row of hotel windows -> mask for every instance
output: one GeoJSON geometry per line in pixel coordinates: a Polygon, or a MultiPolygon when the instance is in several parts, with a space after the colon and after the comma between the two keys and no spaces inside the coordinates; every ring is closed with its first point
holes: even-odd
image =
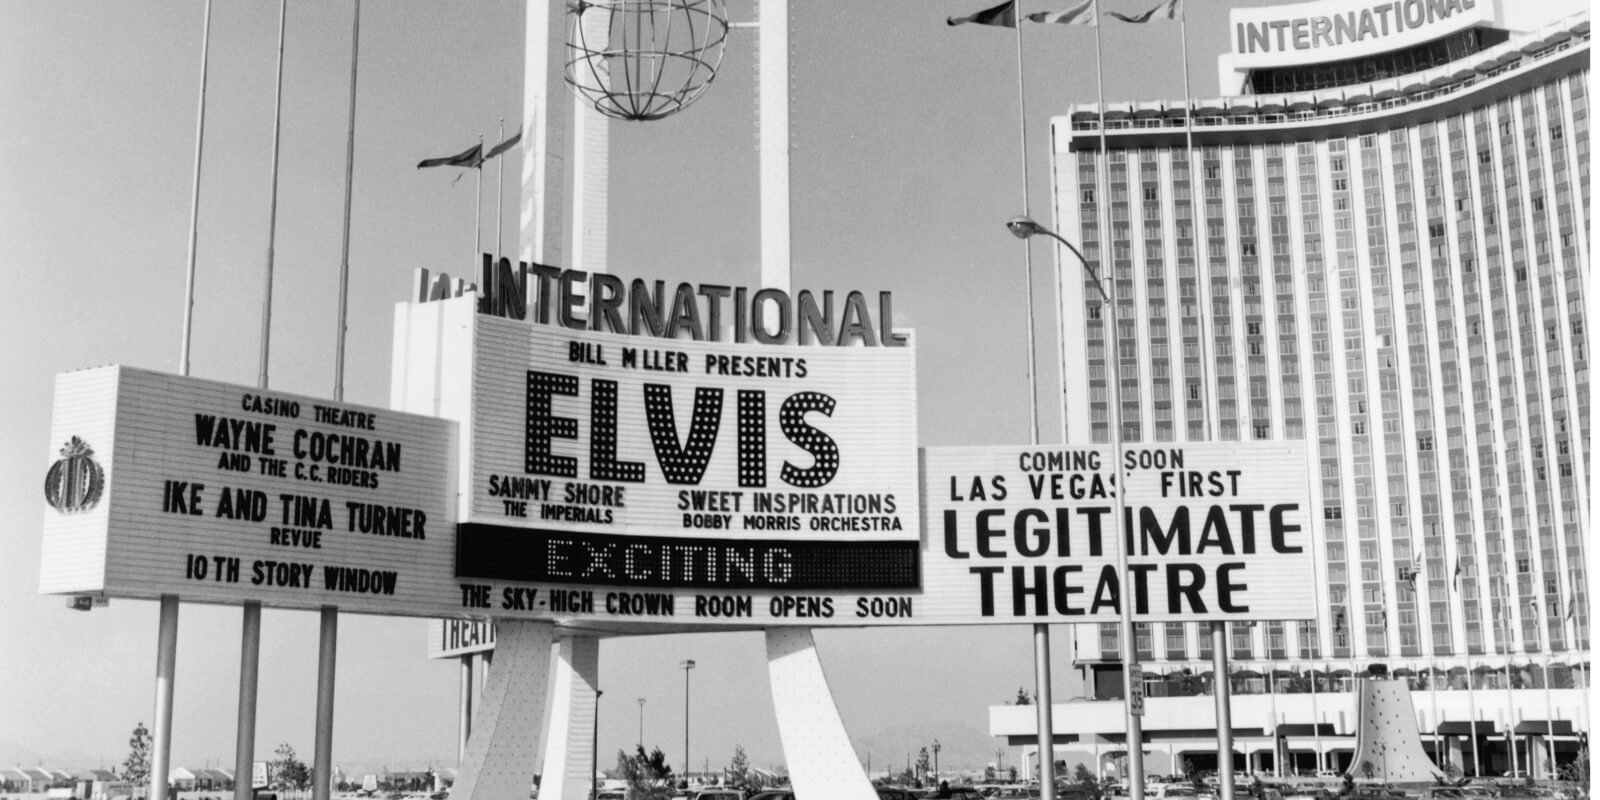
{"type": "MultiPolygon", "coordinates": [[[[1497,454],[1491,443],[1499,440],[1491,423],[1495,411],[1489,389],[1499,372],[1502,417],[1508,421],[1504,453],[1509,472],[1506,491],[1510,493],[1513,537],[1517,553],[1518,575],[1527,575],[1534,543],[1527,528],[1520,468],[1521,438],[1508,422],[1525,415],[1531,422],[1527,436],[1540,436],[1538,355],[1524,348],[1523,378],[1530,390],[1524,404],[1508,389],[1512,365],[1508,300],[1499,290],[1502,258],[1494,210],[1500,188],[1494,181],[1492,136],[1479,130],[1479,152],[1488,154],[1489,169],[1479,167],[1482,192],[1479,198],[1472,196],[1464,153],[1471,149],[1464,132],[1467,117],[1481,127],[1488,114],[1483,109],[1450,118],[1446,124],[1455,175],[1455,210],[1461,215],[1460,272],[1447,269],[1452,257],[1447,224],[1443,219],[1446,186],[1438,156],[1438,137],[1432,125],[1422,126],[1420,167],[1412,165],[1410,128],[1388,133],[1390,165],[1377,145],[1383,134],[1365,134],[1351,141],[1359,148],[1364,191],[1360,198],[1368,233],[1366,245],[1375,305],[1370,309],[1363,308],[1355,275],[1354,217],[1346,140],[1329,140],[1326,145],[1326,173],[1319,172],[1318,144],[1310,141],[1292,145],[1234,146],[1232,166],[1236,192],[1236,215],[1226,220],[1221,182],[1225,172],[1221,148],[1207,147],[1199,151],[1204,177],[1201,225],[1208,237],[1208,264],[1213,271],[1211,343],[1211,376],[1202,371],[1200,334],[1193,320],[1198,315],[1193,205],[1188,177],[1189,163],[1178,149],[1169,160],[1171,179],[1165,184],[1159,179],[1164,150],[1109,151],[1109,208],[1095,206],[1098,163],[1094,151],[1079,151],[1080,213],[1085,254],[1093,267],[1100,264],[1099,215],[1105,212],[1111,221],[1113,267],[1122,314],[1118,330],[1125,344],[1117,352],[1124,395],[1124,437],[1131,442],[1141,440],[1140,353],[1131,332],[1135,312],[1133,256],[1128,227],[1130,212],[1127,161],[1136,151],[1143,201],[1145,252],[1145,300],[1151,333],[1148,360],[1154,400],[1150,410],[1155,441],[1170,441],[1177,434],[1172,423],[1173,405],[1167,394],[1172,374],[1166,337],[1166,267],[1161,261],[1162,244],[1169,241],[1175,255],[1181,302],[1175,308],[1183,324],[1182,350],[1185,376],[1202,375],[1214,388],[1220,413],[1218,438],[1239,439],[1241,421],[1252,438],[1272,438],[1271,385],[1278,384],[1283,403],[1282,435],[1302,439],[1304,409],[1298,386],[1298,321],[1288,238],[1291,230],[1284,178],[1285,149],[1297,156],[1302,219],[1303,251],[1302,276],[1310,318],[1306,320],[1318,408],[1319,457],[1325,474],[1331,471],[1335,477],[1323,481],[1325,533],[1329,549],[1343,549],[1342,517],[1341,448],[1352,461],[1355,497],[1373,497],[1371,455],[1365,416],[1338,417],[1320,400],[1336,394],[1331,363],[1331,335],[1322,270],[1321,232],[1325,223],[1330,225],[1340,272],[1339,287],[1347,361],[1345,393],[1352,409],[1366,406],[1365,342],[1372,336],[1379,357],[1373,366],[1383,422],[1385,452],[1399,453],[1403,443],[1394,435],[1410,423],[1416,430],[1417,475],[1407,475],[1405,459],[1385,458],[1386,480],[1391,497],[1409,497],[1412,485],[1420,492],[1419,518],[1425,532],[1420,558],[1425,552],[1428,562],[1425,572],[1438,590],[1445,584],[1443,512],[1433,456],[1435,424],[1445,424],[1450,433],[1450,459],[1453,486],[1468,463],[1463,423],[1466,394],[1456,361],[1451,294],[1458,279],[1466,286],[1468,339],[1473,356],[1469,369],[1478,432],[1481,481],[1486,513],[1492,518],[1477,535],[1491,554],[1505,553],[1495,509],[1500,506],[1497,454]],[[1280,360],[1275,376],[1266,361],[1262,303],[1251,298],[1258,296],[1255,188],[1252,175],[1256,150],[1264,150],[1267,227],[1272,237],[1276,326],[1280,360]],[[1496,332],[1489,338],[1480,320],[1473,251],[1472,231],[1487,231],[1488,256],[1495,264],[1490,279],[1496,332]],[[1245,317],[1246,392],[1253,402],[1242,408],[1235,401],[1230,297],[1239,297],[1245,317]],[[1403,302],[1405,354],[1410,360],[1411,393],[1404,396],[1394,351],[1395,328],[1389,303],[1391,277],[1403,281],[1395,299],[1403,302]],[[1426,236],[1437,306],[1429,312],[1421,286],[1424,265],[1419,260],[1418,235],[1426,236]],[[1441,364],[1435,368],[1428,362],[1429,313],[1439,317],[1436,344],[1441,364]],[[1229,222],[1238,233],[1233,242],[1240,277],[1226,278],[1229,222]],[[1434,409],[1430,377],[1437,377],[1445,394],[1445,417],[1434,409]],[[1492,340],[1501,351],[1493,371],[1482,357],[1483,348],[1492,340]],[[1396,201],[1390,206],[1377,188],[1385,178],[1391,178],[1396,201]],[[1161,219],[1163,189],[1174,197],[1170,223],[1161,219]],[[1412,188],[1412,173],[1419,174],[1424,206],[1419,209],[1412,188]],[[1472,222],[1473,199],[1489,204],[1479,223],[1472,222]],[[1393,215],[1396,238],[1389,242],[1386,211],[1393,215]],[[1333,212],[1325,221],[1319,213],[1324,202],[1333,212]],[[1341,423],[1351,435],[1347,440],[1337,436],[1341,423]],[[1426,226],[1417,225],[1419,212],[1426,212],[1426,226]],[[1174,236],[1165,240],[1168,223],[1174,236]],[[1390,265],[1389,258],[1398,256],[1399,264],[1390,265]]],[[[1541,567],[1547,574],[1559,569],[1548,484],[1549,477],[1560,477],[1563,515],[1572,520],[1577,497],[1565,433],[1555,440],[1562,457],[1551,471],[1542,463],[1532,464],[1540,531],[1541,567]]],[[[1545,311],[1552,391],[1565,379],[1558,360],[1571,356],[1578,398],[1587,398],[1587,371],[1581,339],[1583,327],[1581,303],[1569,302],[1564,306],[1573,335],[1564,355],[1553,295],[1560,286],[1547,279],[1538,288],[1545,311]]],[[[1518,153],[1507,140],[1503,145],[1508,209],[1516,213],[1510,231],[1511,274],[1518,282],[1517,311],[1524,339],[1534,318],[1520,211],[1520,194],[1516,194],[1518,153]]],[[[1090,420],[1096,440],[1108,439],[1108,399],[1105,381],[1105,350],[1097,339],[1110,333],[1099,323],[1101,311],[1097,296],[1086,305],[1090,339],[1090,420]]],[[[1478,598],[1469,486],[1453,490],[1451,499],[1457,526],[1457,565],[1464,559],[1474,570],[1467,590],[1469,598],[1478,598]]],[[[1555,175],[1560,245],[1570,292],[1576,284],[1576,258],[1568,174],[1555,175]]],[[[1530,181],[1549,174],[1538,155],[1541,146],[1557,150],[1564,146],[1560,121],[1544,127],[1522,126],[1530,154],[1526,164],[1530,181]]],[[[1413,520],[1407,500],[1387,504],[1389,533],[1396,560],[1410,562],[1414,545],[1407,532],[1413,520]]],[[[1547,640],[1551,647],[1566,647],[1566,632],[1553,608],[1545,617],[1542,628],[1526,613],[1521,637],[1530,645],[1547,640]]],[[[1433,621],[1433,652],[1450,652],[1450,599],[1435,592],[1426,615],[1433,621]]],[[[1419,628],[1411,600],[1394,587],[1400,614],[1399,640],[1403,649],[1416,648],[1419,628]]],[[[1202,381],[1185,378],[1189,439],[1207,438],[1199,412],[1202,381]]],[[[1364,609],[1366,652],[1379,656],[1387,651],[1388,625],[1373,622],[1373,608],[1364,609]]],[[[1357,520],[1364,544],[1381,528],[1370,503],[1356,502],[1357,520]]],[[[1363,597],[1380,597],[1381,570],[1373,569],[1376,560],[1362,557],[1363,597]]],[[[1533,258],[1543,275],[1554,273],[1550,261],[1554,242],[1543,236],[1534,236],[1533,258]]],[[[1487,561],[1492,597],[1508,597],[1499,560],[1487,561]]],[[[1341,564],[1330,564],[1330,572],[1340,576],[1331,587],[1331,597],[1340,602],[1351,593],[1341,564]]],[[[1514,133],[1514,107],[1505,102],[1492,110],[1502,121],[1501,130],[1514,133]]],[[[1528,203],[1540,223],[1536,233],[1544,231],[1545,196],[1532,192],[1528,203]]],[[[1537,94],[1531,92],[1519,99],[1526,120],[1537,119],[1537,94]]],[[[1545,97],[1551,115],[1560,115],[1562,94],[1557,83],[1545,97]]],[[[1499,629],[1499,610],[1492,645],[1502,651],[1511,632],[1499,629]]],[[[1474,602],[1462,609],[1464,619],[1472,628],[1481,618],[1474,602]]],[[[1470,652],[1483,652],[1485,644],[1475,631],[1469,631],[1467,646],[1470,652]]],[[[1587,647],[1587,609],[1573,644],[1587,647]]],[[[1567,602],[1586,597],[1588,588],[1575,580],[1567,602]]],[[[1559,604],[1561,587],[1547,577],[1545,593],[1559,604]]],[[[1568,408],[1561,395],[1553,399],[1563,429],[1568,408]]],[[[1552,170],[1564,167],[1568,160],[1564,152],[1548,161],[1552,170]]],[[[1577,159],[1580,174],[1587,174],[1586,147],[1577,159]]],[[[1543,443],[1534,439],[1528,449],[1542,459],[1543,443]]],[[[1535,602],[1530,583],[1518,593],[1535,602]]],[[[1575,84],[1570,89],[1575,100],[1583,96],[1575,84]]],[[[1580,449],[1587,463],[1587,447],[1580,449]]]]}

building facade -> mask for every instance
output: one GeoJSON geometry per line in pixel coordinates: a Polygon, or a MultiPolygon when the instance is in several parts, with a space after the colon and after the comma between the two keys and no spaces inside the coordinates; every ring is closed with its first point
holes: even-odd
{"type": "MultiPolygon", "coordinates": [[[[1317,566],[1318,618],[1230,625],[1225,635],[1242,755],[1270,771],[1339,765],[1355,723],[1349,680],[1371,674],[1409,679],[1424,739],[1467,774],[1545,769],[1587,731],[1590,619],[1586,564],[1590,470],[1588,342],[1585,307],[1589,275],[1589,12],[1528,25],[1489,1],[1387,3],[1324,1],[1233,11],[1233,52],[1219,58],[1219,75],[1236,96],[1208,100],[1076,106],[1052,123],[1056,226],[1111,288],[1118,323],[1064,248],[1061,323],[1067,442],[1109,442],[1110,380],[1120,380],[1124,442],[1297,439],[1308,440],[1317,566]]],[[[1140,624],[1135,643],[1146,673],[1148,747],[1175,769],[1184,758],[1215,762],[1210,639],[1205,625],[1140,624]]],[[[1109,624],[1071,628],[1091,704],[1055,718],[1070,746],[1110,749],[1123,735],[1119,700],[1122,695],[1118,627],[1109,624]]],[[[1023,744],[1034,733],[1028,712],[994,708],[991,731],[1023,744]]]]}

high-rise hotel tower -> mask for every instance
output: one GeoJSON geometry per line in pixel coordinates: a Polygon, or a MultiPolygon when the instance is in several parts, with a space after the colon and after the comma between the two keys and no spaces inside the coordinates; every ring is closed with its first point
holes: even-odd
{"type": "MultiPolygon", "coordinates": [[[[1587,577],[1590,453],[1587,297],[1589,277],[1589,14],[1524,22],[1514,3],[1491,0],[1324,0],[1231,12],[1232,52],[1218,59],[1225,98],[1075,106],[1052,123],[1056,230],[1079,245],[1090,266],[1113,279],[1117,326],[1071,254],[1061,249],[1065,422],[1069,442],[1109,441],[1110,379],[1120,380],[1124,442],[1301,439],[1308,442],[1317,566],[1317,619],[1229,626],[1227,652],[1250,686],[1278,692],[1296,676],[1380,666],[1435,691],[1475,688],[1472,716],[1505,725],[1553,717],[1587,727],[1582,710],[1552,709],[1537,689],[1586,687],[1591,639],[1587,577]],[[1535,689],[1523,702],[1497,687],[1535,689]]],[[[1179,684],[1163,673],[1209,671],[1210,641],[1204,626],[1148,623],[1135,633],[1153,704],[1179,684]]],[[[1117,625],[1074,626],[1077,656],[1096,697],[1121,696],[1117,625]]],[[[1458,696],[1425,727],[1468,716],[1466,698],[1458,696]]],[[[1262,730],[1298,720],[1280,710],[1262,730]]],[[[1161,711],[1149,721],[1160,741],[1161,711]]]]}

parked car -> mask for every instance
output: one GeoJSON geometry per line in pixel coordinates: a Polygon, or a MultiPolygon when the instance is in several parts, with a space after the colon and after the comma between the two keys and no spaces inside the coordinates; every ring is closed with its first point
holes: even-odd
{"type": "Polygon", "coordinates": [[[761,791],[751,797],[750,800],[795,800],[795,796],[792,790],[788,789],[770,789],[761,791]]]}
{"type": "Polygon", "coordinates": [[[1337,793],[1327,788],[1325,784],[1306,782],[1287,785],[1286,790],[1282,791],[1282,800],[1335,800],[1337,793]]]}
{"type": "Polygon", "coordinates": [[[1183,798],[1187,800],[1191,798],[1197,798],[1198,793],[1191,784],[1167,783],[1153,787],[1154,792],[1147,792],[1146,797],[1158,800],[1169,800],[1173,798],[1183,798]]]}
{"type": "Polygon", "coordinates": [[[739,790],[715,788],[713,789],[706,789],[691,793],[690,800],[746,800],[744,793],[739,790]]]}
{"type": "MultiPolygon", "coordinates": [[[[921,796],[907,789],[889,786],[874,786],[879,800],[920,800],[921,796]]],[[[789,800],[794,800],[791,794],[789,800]]]]}

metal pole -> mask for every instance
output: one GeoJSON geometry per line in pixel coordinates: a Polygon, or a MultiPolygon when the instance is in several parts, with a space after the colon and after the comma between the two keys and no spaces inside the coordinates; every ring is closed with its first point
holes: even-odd
{"type": "Polygon", "coordinates": [[[1550,688],[1550,658],[1548,653],[1545,658],[1543,673],[1544,690],[1546,705],[1547,737],[1546,742],[1549,760],[1549,773],[1547,777],[1552,779],[1556,777],[1556,755],[1554,745],[1554,720],[1550,688]]]}
{"type": "Polygon", "coordinates": [[[1235,792],[1233,776],[1231,708],[1230,701],[1231,689],[1227,664],[1225,622],[1214,621],[1209,623],[1213,654],[1213,680],[1218,736],[1218,800],[1234,800],[1235,792]]]}
{"type": "Polygon", "coordinates": [[[481,160],[483,152],[483,135],[479,133],[479,155],[480,163],[473,167],[475,174],[475,223],[474,227],[475,235],[472,255],[468,262],[469,268],[480,260],[481,246],[481,227],[482,181],[481,160]]]}
{"type": "Polygon", "coordinates": [[[265,264],[258,383],[258,387],[265,389],[268,385],[273,279],[275,260],[275,236],[277,211],[281,130],[283,60],[285,45],[286,19],[286,0],[280,0],[280,13],[273,130],[270,169],[269,216],[268,244],[265,264]]]}
{"type": "Polygon", "coordinates": [[[160,600],[156,678],[156,702],[153,731],[149,780],[151,800],[167,800],[170,765],[172,721],[179,607],[177,595],[161,595],[160,600]]]}
{"type": "Polygon", "coordinates": [[[645,698],[638,698],[639,716],[639,731],[637,745],[642,749],[642,742],[644,723],[645,698]]]}
{"type": "MultiPolygon", "coordinates": [[[[1113,404],[1111,441],[1115,490],[1114,510],[1117,542],[1119,581],[1119,611],[1123,648],[1124,705],[1128,759],[1127,777],[1130,800],[1144,800],[1144,776],[1142,752],[1143,737],[1141,716],[1132,699],[1139,670],[1132,607],[1134,601],[1129,573],[1129,561],[1132,538],[1126,520],[1125,482],[1122,467],[1122,450],[1120,357],[1114,272],[1106,275],[1111,287],[1107,293],[1110,310],[1112,368],[1108,374],[1113,383],[1111,398],[1113,404]]],[[[1230,796],[1220,800],[1233,800],[1230,796]]]]}
{"type": "MultiPolygon", "coordinates": [[[[1048,623],[1035,623],[1033,627],[1035,664],[1037,734],[1041,755],[1039,766],[1041,800],[1054,800],[1053,717],[1048,623]]],[[[1037,378],[1031,245],[1023,240],[1026,309],[1028,398],[1030,433],[1030,443],[1037,445],[1039,441],[1039,430],[1037,400],[1037,378]]],[[[1015,0],[1016,41],[1023,214],[1030,217],[1027,132],[1022,27],[1023,10],[1021,0],[1015,0]]]]}
{"type": "Polygon", "coordinates": [[[1313,734],[1316,751],[1315,756],[1315,766],[1313,772],[1314,776],[1324,769],[1324,757],[1320,732],[1321,720],[1318,707],[1317,692],[1317,686],[1318,680],[1316,674],[1315,664],[1313,663],[1310,670],[1311,676],[1311,684],[1313,720],[1313,734]]]}
{"type": "MultiPolygon", "coordinates": [[[[497,255],[502,252],[503,238],[503,177],[504,153],[498,159],[497,172],[497,196],[496,213],[497,221],[495,247],[495,251],[497,255]]],[[[504,143],[504,119],[499,118],[499,142],[504,143]]]]}
{"type": "Polygon", "coordinates": [[[591,763],[591,781],[590,800],[596,800],[598,789],[598,723],[600,699],[604,691],[595,689],[595,705],[593,721],[591,763]]]}
{"type": "Polygon", "coordinates": [[[472,726],[474,686],[473,681],[473,655],[463,655],[458,657],[460,664],[459,715],[458,767],[464,763],[465,750],[470,736],[472,726]]]}
{"type": "Polygon", "coordinates": [[[322,606],[320,614],[320,629],[316,708],[312,800],[329,800],[331,794],[333,717],[338,623],[338,609],[332,606],[322,606]]]}
{"type": "MultiPolygon", "coordinates": [[[[235,762],[235,797],[240,798],[240,787],[245,775],[253,775],[256,715],[258,697],[261,606],[259,602],[246,601],[242,608],[240,673],[235,762]]],[[[273,280],[275,264],[275,236],[277,216],[281,130],[283,67],[286,31],[286,0],[280,0],[280,14],[270,175],[268,243],[265,262],[258,377],[258,388],[265,389],[269,386],[269,373],[273,280]]],[[[253,778],[250,785],[247,796],[253,796],[253,778]]]]}
{"type": "Polygon", "coordinates": [[[1474,680],[1474,673],[1470,660],[1465,664],[1470,718],[1470,737],[1473,756],[1473,777],[1481,777],[1481,760],[1478,742],[1477,727],[1478,717],[1475,704],[1475,696],[1473,684],[1474,680]]]}
{"type": "Polygon", "coordinates": [[[211,0],[207,0],[205,5],[201,53],[201,70],[196,128],[196,140],[190,228],[186,268],[184,306],[182,320],[182,332],[179,362],[179,375],[189,376],[190,364],[190,347],[192,335],[195,273],[196,269],[197,225],[200,196],[200,180],[203,146],[211,6],[211,0]]]}
{"type": "Polygon", "coordinates": [[[680,664],[685,673],[685,710],[684,733],[684,767],[683,778],[687,786],[690,761],[689,756],[690,750],[689,746],[690,722],[690,672],[697,663],[693,660],[686,660],[680,664]]]}
{"type": "Polygon", "coordinates": [[[344,193],[343,225],[338,300],[338,321],[336,339],[335,362],[334,401],[343,401],[344,383],[345,344],[347,329],[349,269],[350,222],[353,175],[353,152],[354,148],[358,57],[359,49],[359,27],[361,0],[355,0],[352,31],[352,49],[347,141],[347,158],[344,193]]]}
{"type": "Polygon", "coordinates": [[[1512,686],[1512,662],[1511,655],[1508,651],[1506,665],[1506,682],[1505,686],[1507,699],[1506,720],[1506,738],[1511,767],[1511,776],[1514,780],[1520,773],[1518,755],[1516,750],[1515,737],[1516,716],[1512,686]]]}
{"type": "Polygon", "coordinates": [[[250,777],[253,773],[257,703],[259,679],[259,662],[261,619],[261,605],[257,602],[245,602],[242,610],[240,676],[235,760],[234,795],[236,799],[253,796],[253,781],[250,777]],[[247,786],[242,795],[240,786],[247,786]]]}

